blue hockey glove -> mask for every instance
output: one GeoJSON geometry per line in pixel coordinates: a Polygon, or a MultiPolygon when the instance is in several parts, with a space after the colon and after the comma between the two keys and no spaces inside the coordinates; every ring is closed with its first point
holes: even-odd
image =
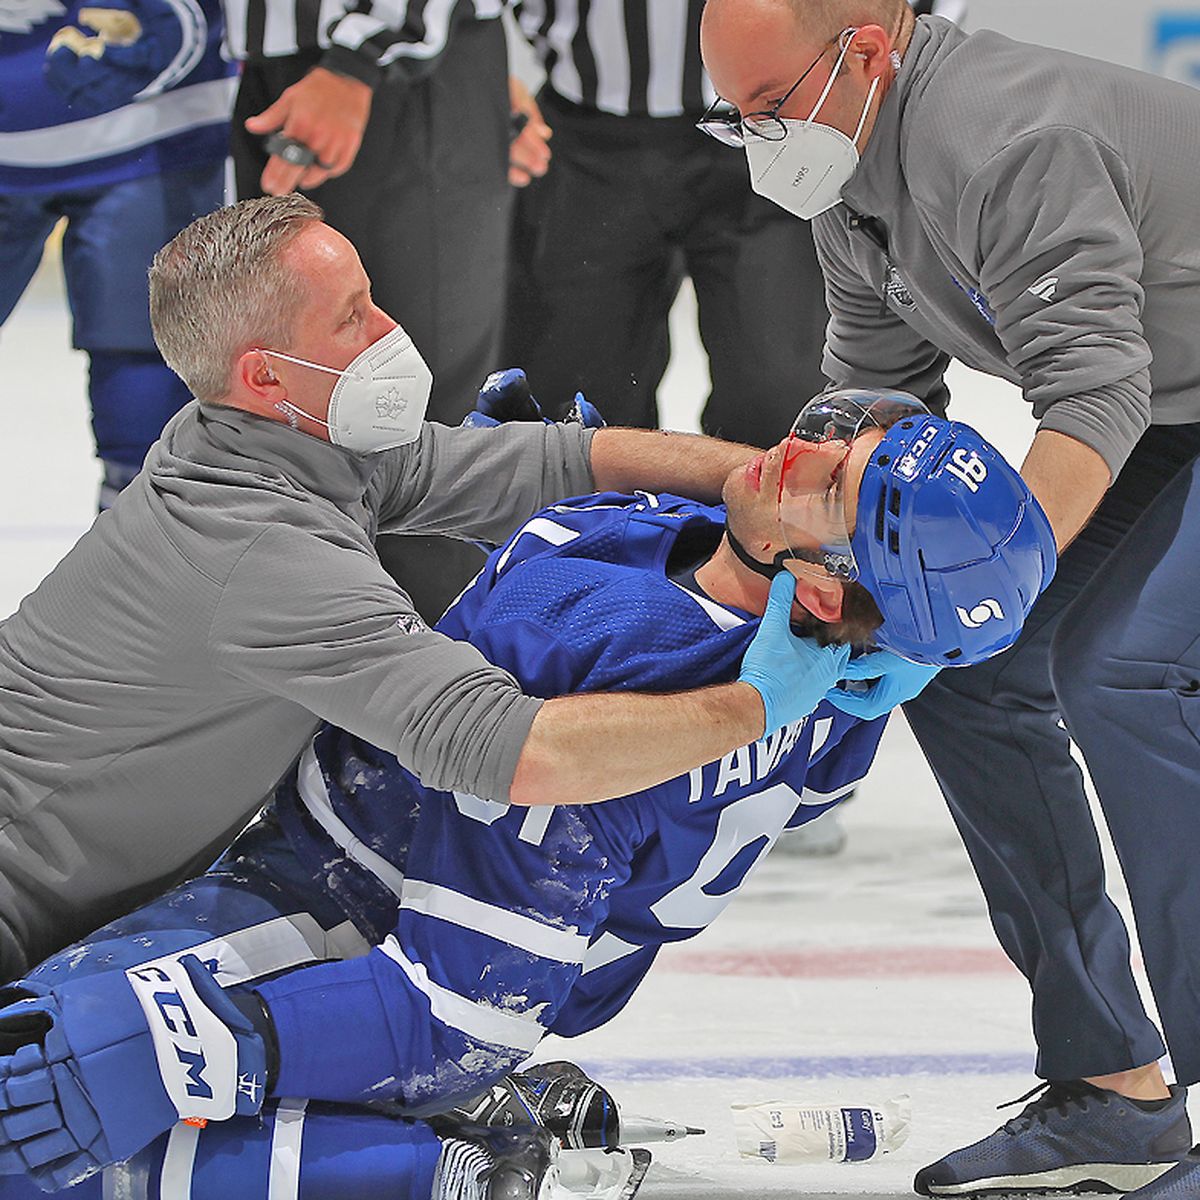
{"type": "MultiPolygon", "coordinates": [[[[78,19],[92,34],[70,25],[59,30],[50,41],[46,54],[45,70],[48,80],[72,108],[91,114],[110,111],[135,100],[147,88],[152,95],[175,83],[195,65],[200,54],[181,54],[186,36],[177,10],[164,0],[108,0],[101,6],[80,8],[78,19]]],[[[188,40],[203,52],[203,31],[190,28],[188,40]]]]}
{"type": "Polygon", "coordinates": [[[562,418],[562,422],[568,424],[579,424],[586,428],[604,428],[606,424],[598,409],[585,398],[582,392],[577,392],[562,418]]]}
{"type": "Polygon", "coordinates": [[[821,647],[815,639],[796,636],[790,629],[790,615],[795,593],[795,577],[782,570],[772,581],[768,603],[758,631],[744,654],[739,681],[751,684],[762,696],[766,712],[766,734],[810,715],[832,687],[845,676],[850,653],[849,645],[821,647]]]}
{"type": "MultiPolygon", "coordinates": [[[[518,367],[494,372],[486,378],[479,392],[475,410],[464,418],[462,425],[469,427],[491,427],[514,421],[541,421],[547,424],[553,423],[551,419],[545,416],[540,405],[531,393],[525,372],[518,367]]],[[[582,393],[577,393],[561,418],[563,423],[582,425],[587,428],[600,428],[605,424],[597,409],[585,399],[582,393]]]]}
{"type": "Polygon", "coordinates": [[[868,687],[849,691],[839,686],[832,688],[826,696],[830,703],[849,715],[869,720],[882,716],[897,706],[917,696],[941,668],[911,662],[885,650],[875,650],[850,660],[842,677],[846,681],[870,681],[868,687]]]}
{"type": "Polygon", "coordinates": [[[129,1158],[182,1119],[215,1120],[258,1113],[264,1097],[266,1070],[264,1043],[194,954],[139,967],[81,977],[50,988],[28,983],[19,984],[21,998],[1,1009],[0,1013],[0,1174],[26,1173],[45,1190],[59,1189],[109,1164],[129,1158]]]}

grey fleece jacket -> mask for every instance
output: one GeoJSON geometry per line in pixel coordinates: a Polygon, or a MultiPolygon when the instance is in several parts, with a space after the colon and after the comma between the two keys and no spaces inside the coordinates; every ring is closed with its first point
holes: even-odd
{"type": "Polygon", "coordinates": [[[1200,421],[1200,91],[1142,73],[1009,39],[987,30],[969,35],[938,17],[922,17],[855,174],[836,207],[813,222],[832,311],[824,370],[838,384],[903,387],[935,402],[943,398],[941,378],[950,356],[1021,386],[1043,428],[1065,433],[1098,451],[1116,474],[1148,423],[1175,424],[1200,421]]]}
{"type": "Polygon", "coordinates": [[[371,457],[356,455],[273,422],[192,403],[169,424],[140,475],[0,630],[0,976],[9,976],[213,857],[253,813],[325,718],[391,750],[429,785],[503,800],[540,701],[524,696],[511,676],[487,663],[475,649],[429,630],[379,563],[372,541],[377,532],[445,533],[498,542],[548,501],[591,490],[590,432],[575,426],[523,423],[476,431],[428,424],[415,444],[371,457]]]}

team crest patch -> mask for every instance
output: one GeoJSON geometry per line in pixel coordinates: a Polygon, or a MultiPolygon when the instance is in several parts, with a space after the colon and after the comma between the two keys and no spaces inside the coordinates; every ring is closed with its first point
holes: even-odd
{"type": "Polygon", "coordinates": [[[899,307],[908,310],[916,309],[916,302],[903,278],[896,267],[891,261],[887,260],[886,265],[883,288],[887,298],[899,307]]]}

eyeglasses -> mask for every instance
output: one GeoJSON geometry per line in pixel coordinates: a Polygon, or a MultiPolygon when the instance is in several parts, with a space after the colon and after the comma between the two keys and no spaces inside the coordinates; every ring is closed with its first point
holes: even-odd
{"type": "Polygon", "coordinates": [[[825,56],[829,46],[854,33],[855,29],[847,29],[825,46],[821,52],[783,96],[769,109],[742,116],[737,109],[720,97],[716,98],[696,124],[696,128],[726,145],[736,148],[744,148],[747,133],[769,141],[782,141],[786,136],[786,127],[778,114],[794,93],[825,56]]]}
{"type": "Polygon", "coordinates": [[[850,547],[851,533],[845,514],[844,478],[846,463],[856,438],[869,428],[888,429],[902,419],[929,412],[919,400],[904,393],[886,393],[847,389],[821,394],[805,405],[796,419],[784,447],[779,484],[777,516],[792,557],[819,566],[826,574],[848,581],[858,577],[858,568],[850,547]],[[830,461],[826,481],[789,480],[789,470],[805,452],[803,447],[836,443],[845,448],[836,462],[830,461]]]}

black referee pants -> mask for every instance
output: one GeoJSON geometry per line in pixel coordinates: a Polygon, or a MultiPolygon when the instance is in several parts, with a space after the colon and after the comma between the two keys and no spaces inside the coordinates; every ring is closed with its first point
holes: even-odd
{"type": "MultiPolygon", "coordinates": [[[[463,23],[429,77],[413,84],[387,76],[376,90],[362,146],[351,170],[309,193],[325,210],[327,222],[354,243],[372,283],[375,301],[410,333],[434,374],[429,419],[455,424],[473,407],[480,383],[497,365],[503,321],[512,200],[507,175],[509,113],[506,44],[500,20],[463,23]]],[[[429,621],[435,619],[483,561],[472,545],[447,539],[384,537],[379,542],[380,557],[429,621]]],[[[267,158],[261,139],[245,131],[244,118],[261,111],[320,61],[317,52],[245,64],[234,113],[232,147],[238,197],[260,195],[259,179],[267,158]]]]}
{"type": "Polygon", "coordinates": [[[750,190],[745,155],[696,131],[692,118],[620,117],[580,108],[544,88],[538,102],[553,133],[550,171],[521,192],[517,203],[505,362],[526,368],[534,393],[552,409],[581,389],[612,425],[657,426],[656,392],[669,358],[668,315],[684,274],[692,277],[699,301],[701,336],[711,364],[712,390],[701,419],[705,433],[770,446],[786,434],[801,404],[825,385],[820,363],[827,317],[822,280],[809,227],[750,190]]]}

